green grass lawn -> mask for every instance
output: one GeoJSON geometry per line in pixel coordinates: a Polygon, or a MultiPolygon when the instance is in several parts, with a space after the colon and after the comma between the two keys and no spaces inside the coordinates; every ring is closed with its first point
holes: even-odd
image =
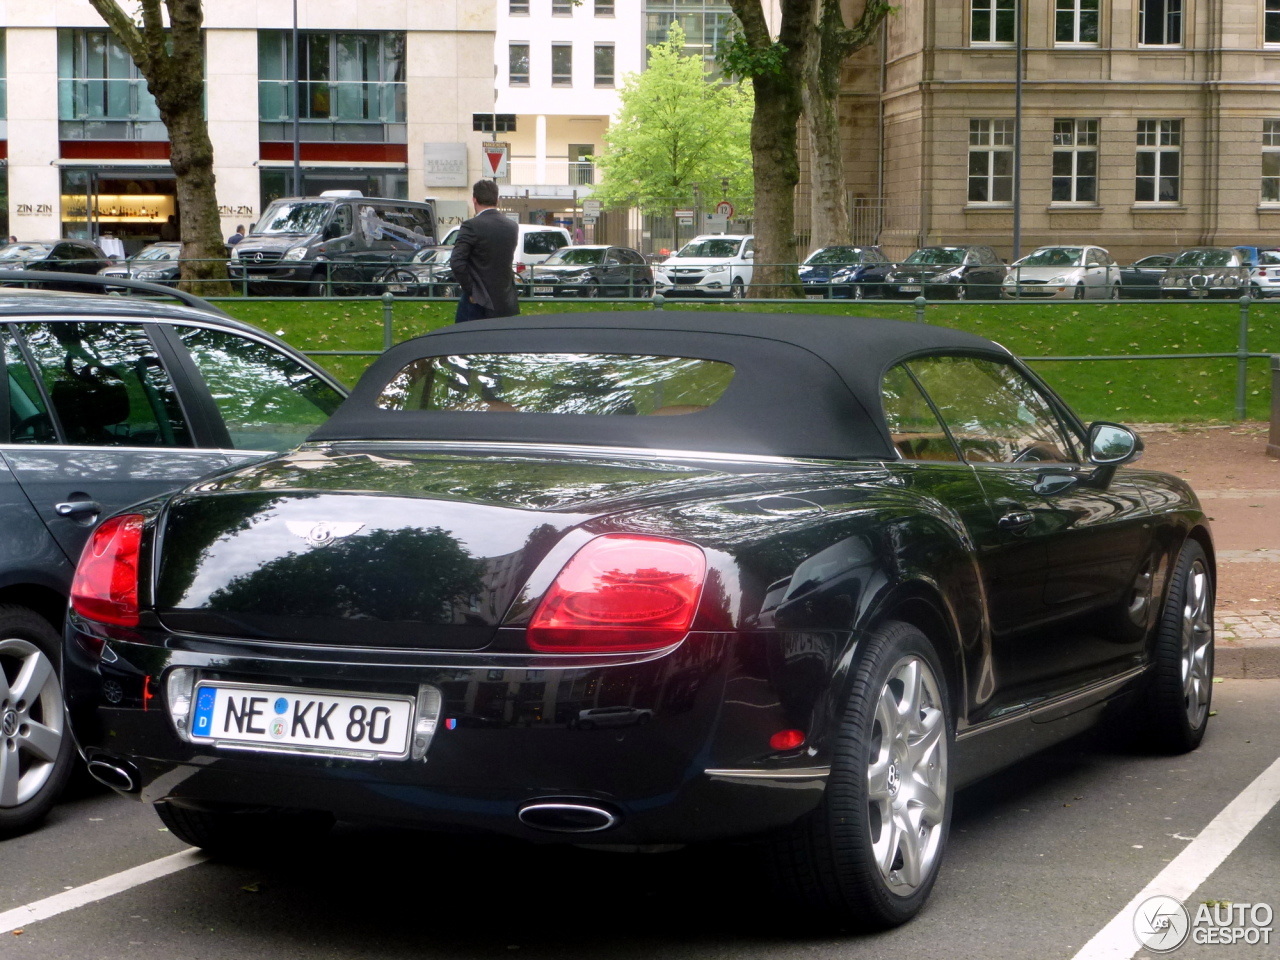
{"type": "MultiPolygon", "coordinates": [[[[1240,312],[1236,301],[1201,303],[1150,301],[1068,303],[930,303],[925,309],[926,322],[974,332],[998,341],[1024,358],[1052,356],[1235,352],[1240,312]]],[[[1034,363],[1034,367],[1084,418],[1147,422],[1231,420],[1235,412],[1236,359],[1034,363]]],[[[292,301],[231,299],[218,304],[232,315],[276,333],[302,350],[381,350],[383,334],[382,304],[375,300],[292,301]]],[[[673,309],[752,311],[914,319],[914,306],[908,302],[825,303],[816,301],[798,304],[669,303],[673,309]]],[[[394,304],[393,338],[396,342],[452,323],[455,303],[399,300],[394,304]]],[[[1280,352],[1280,301],[1253,303],[1249,316],[1249,349],[1254,352],[1280,352]]],[[[1250,360],[1246,394],[1249,419],[1267,419],[1270,410],[1269,361],[1263,358],[1250,360]]],[[[640,304],[523,302],[525,315],[592,310],[649,309],[640,304]]],[[[354,383],[373,357],[319,357],[320,361],[347,383],[354,383]]]]}

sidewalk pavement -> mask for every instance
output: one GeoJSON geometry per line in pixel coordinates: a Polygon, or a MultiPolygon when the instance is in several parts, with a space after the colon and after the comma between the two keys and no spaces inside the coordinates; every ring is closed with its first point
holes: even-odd
{"type": "Polygon", "coordinates": [[[1219,614],[1215,619],[1215,676],[1233,678],[1266,679],[1280,678],[1280,611],[1234,612],[1219,614]]]}

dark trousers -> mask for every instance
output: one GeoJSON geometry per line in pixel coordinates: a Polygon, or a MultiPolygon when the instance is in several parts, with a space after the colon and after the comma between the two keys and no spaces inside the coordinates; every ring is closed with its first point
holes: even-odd
{"type": "Polygon", "coordinates": [[[471,301],[465,293],[459,299],[455,316],[455,323],[506,316],[510,314],[499,313],[492,308],[487,308],[471,301]]]}

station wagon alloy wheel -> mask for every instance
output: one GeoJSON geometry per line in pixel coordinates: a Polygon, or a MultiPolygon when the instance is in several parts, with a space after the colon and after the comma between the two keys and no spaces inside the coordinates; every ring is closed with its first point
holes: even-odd
{"type": "Polygon", "coordinates": [[[0,835],[21,830],[40,819],[62,789],[71,767],[72,749],[66,729],[56,657],[58,639],[52,627],[35,613],[18,607],[0,606],[0,835]]]}
{"type": "Polygon", "coordinates": [[[922,658],[911,656],[898,661],[884,684],[876,704],[870,762],[867,769],[868,791],[868,824],[877,867],[888,888],[900,896],[912,894],[932,872],[941,850],[947,778],[945,717],[936,677],[922,658]]]}

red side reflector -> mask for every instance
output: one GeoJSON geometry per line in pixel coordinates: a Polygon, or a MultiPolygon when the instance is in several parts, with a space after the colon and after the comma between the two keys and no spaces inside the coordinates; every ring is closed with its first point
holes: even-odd
{"type": "Polygon", "coordinates": [[[96,529],[81,555],[71,590],[71,605],[76,612],[90,620],[126,626],[136,626],[138,622],[138,568],[141,538],[144,519],[141,515],[123,515],[106,520],[96,529]]]}
{"type": "Polygon", "coordinates": [[[706,558],[699,547],[680,541],[642,535],[607,534],[589,542],[566,564],[543,599],[528,628],[528,645],[537,652],[630,652],[657,649],[677,642],[687,633],[697,610],[706,572],[706,558]]]}
{"type": "Polygon", "coordinates": [[[797,749],[804,743],[805,735],[803,731],[792,729],[776,732],[770,739],[770,748],[775,751],[788,751],[797,749]]]}

